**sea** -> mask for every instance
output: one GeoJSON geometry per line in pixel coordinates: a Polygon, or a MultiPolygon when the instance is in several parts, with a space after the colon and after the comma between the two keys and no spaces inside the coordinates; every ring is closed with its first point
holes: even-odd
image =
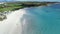
{"type": "Polygon", "coordinates": [[[25,14],[23,18],[25,19],[25,24],[21,26],[23,26],[23,29],[22,34],[60,34],[60,4],[52,4],[54,5],[47,6],[43,6],[35,7],[27,8],[25,9],[27,14],[25,14]]]}

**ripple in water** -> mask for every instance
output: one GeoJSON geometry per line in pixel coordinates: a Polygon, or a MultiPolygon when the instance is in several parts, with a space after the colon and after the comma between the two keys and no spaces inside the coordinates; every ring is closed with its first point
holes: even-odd
{"type": "Polygon", "coordinates": [[[52,5],[47,7],[48,6],[44,7],[46,6],[40,7],[38,7],[26,9],[27,11],[25,12],[27,12],[26,16],[25,14],[23,18],[27,21],[24,22],[26,23],[23,28],[23,34],[60,34],[60,4],[54,4],[56,5],[52,5]]]}

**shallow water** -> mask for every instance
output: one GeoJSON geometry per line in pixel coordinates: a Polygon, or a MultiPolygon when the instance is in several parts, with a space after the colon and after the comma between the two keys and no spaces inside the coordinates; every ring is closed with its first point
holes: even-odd
{"type": "Polygon", "coordinates": [[[60,34],[60,5],[59,7],[60,4],[56,4],[58,5],[45,6],[39,7],[30,8],[26,9],[27,14],[25,14],[23,18],[22,19],[22,20],[25,19],[25,24],[23,26],[23,30],[22,34],[60,34]]]}

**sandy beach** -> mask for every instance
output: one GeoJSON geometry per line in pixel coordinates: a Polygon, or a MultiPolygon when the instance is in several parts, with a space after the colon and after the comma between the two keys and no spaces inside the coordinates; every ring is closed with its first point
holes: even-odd
{"type": "Polygon", "coordinates": [[[7,19],[6,19],[2,21],[0,21],[0,34],[21,34],[22,32],[22,25],[20,21],[24,14],[26,14],[25,10],[24,9],[20,9],[20,10],[13,11],[13,12],[8,15],[7,14],[7,19]]]}

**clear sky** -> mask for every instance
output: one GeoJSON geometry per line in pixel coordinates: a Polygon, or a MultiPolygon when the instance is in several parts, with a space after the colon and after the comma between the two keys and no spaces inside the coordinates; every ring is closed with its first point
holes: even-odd
{"type": "MultiPolygon", "coordinates": [[[[8,1],[51,1],[54,2],[52,1],[56,2],[54,1],[60,2],[60,0],[5,0],[8,1]]],[[[6,1],[4,0],[0,0],[1,1],[6,1]]]]}

